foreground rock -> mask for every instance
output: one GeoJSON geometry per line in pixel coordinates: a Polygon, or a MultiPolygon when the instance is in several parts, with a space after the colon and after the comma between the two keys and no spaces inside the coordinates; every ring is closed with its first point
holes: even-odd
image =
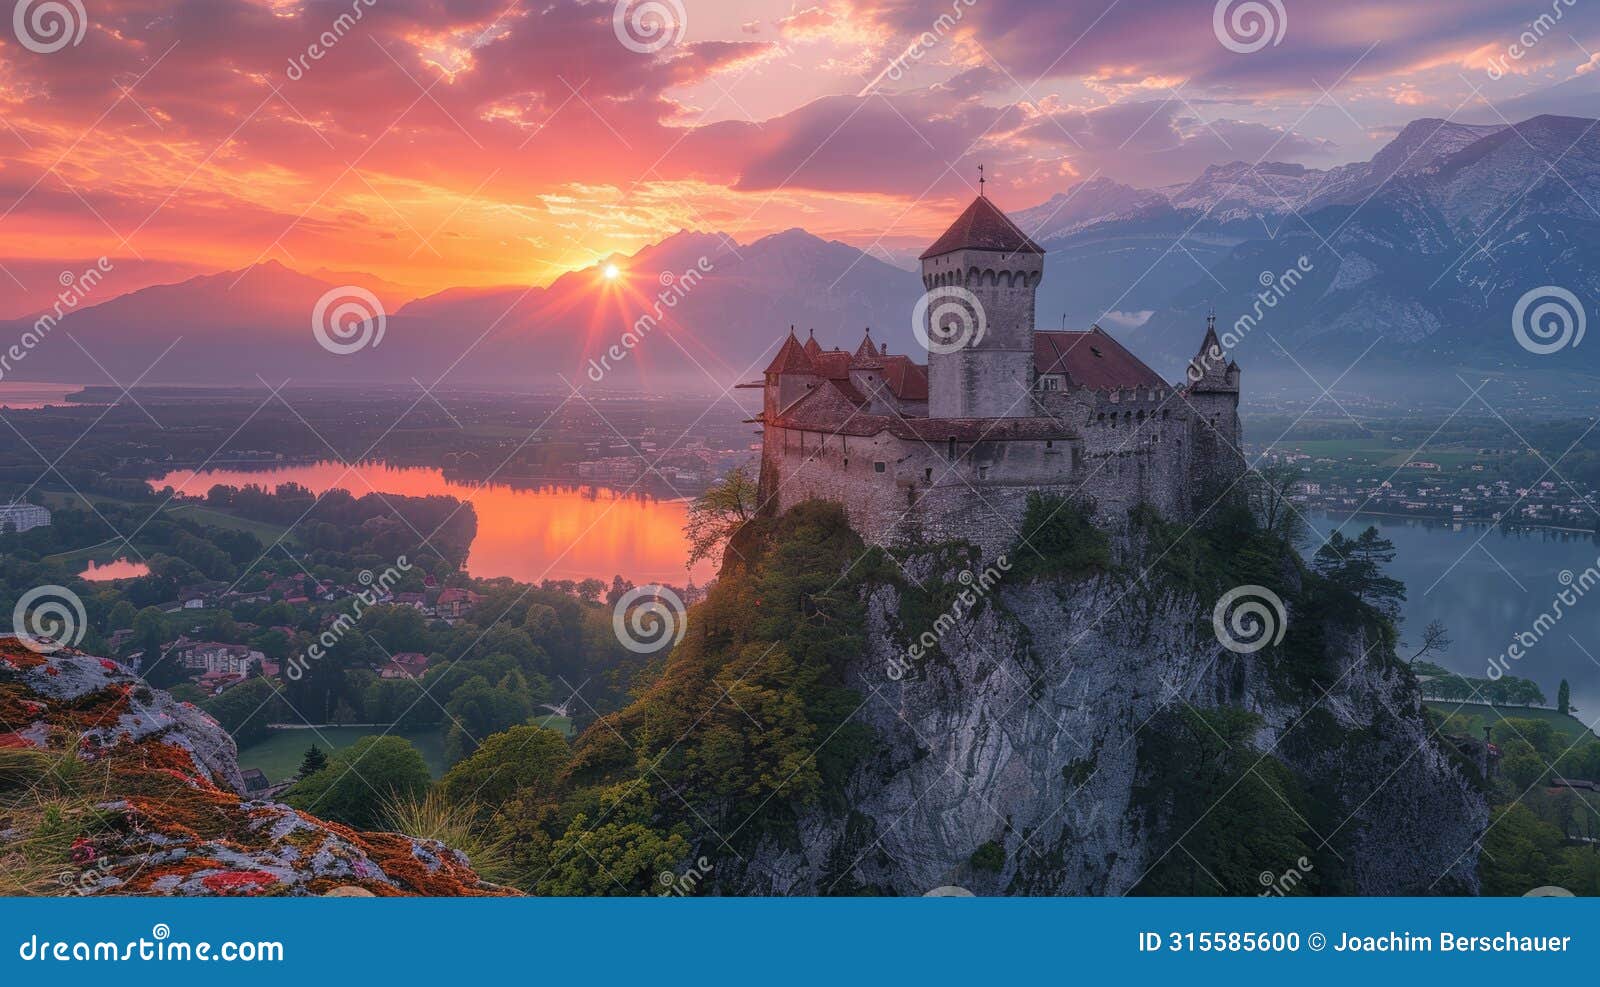
{"type": "MultiPolygon", "coordinates": [[[[450,896],[511,894],[478,878],[463,854],[439,842],[392,833],[360,832],[277,803],[245,798],[233,739],[200,709],[152,688],[116,662],[69,652],[41,656],[8,639],[0,642],[0,748],[66,753],[103,774],[103,788],[89,795],[99,818],[60,861],[59,884],[86,894],[239,895],[320,895],[339,890],[341,894],[450,896]]],[[[0,853],[8,841],[25,839],[26,793],[11,813],[0,807],[0,853]]]]}

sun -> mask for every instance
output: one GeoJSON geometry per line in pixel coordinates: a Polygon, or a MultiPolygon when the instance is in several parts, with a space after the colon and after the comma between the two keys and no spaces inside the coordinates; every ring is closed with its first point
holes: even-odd
{"type": "Polygon", "coordinates": [[[607,280],[615,280],[619,278],[621,273],[620,269],[614,264],[607,264],[603,270],[603,277],[607,280]]]}

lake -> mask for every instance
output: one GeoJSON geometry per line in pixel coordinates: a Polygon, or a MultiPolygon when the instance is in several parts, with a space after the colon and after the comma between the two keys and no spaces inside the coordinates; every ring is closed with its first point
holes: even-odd
{"type": "MultiPolygon", "coordinates": [[[[364,463],[348,469],[335,461],[264,469],[213,469],[198,474],[182,469],[150,481],[155,490],[169,485],[188,496],[202,496],[214,485],[274,487],[292,481],[318,494],[337,487],[360,497],[372,492],[412,496],[447,495],[472,503],[478,518],[478,530],[467,561],[468,572],[480,578],[508,577],[533,584],[545,579],[599,578],[609,582],[616,574],[637,584],[660,582],[682,585],[686,580],[687,542],[682,531],[689,503],[682,499],[658,499],[639,493],[626,495],[606,488],[554,485],[523,487],[492,483],[481,485],[447,479],[439,469],[364,463]]],[[[704,562],[692,572],[701,585],[715,576],[715,566],[704,562]]]]}
{"type": "MultiPolygon", "coordinates": [[[[1516,634],[1533,631],[1534,620],[1550,612],[1557,593],[1568,588],[1560,581],[1563,570],[1576,576],[1595,564],[1600,548],[1590,535],[1540,530],[1511,531],[1479,525],[1456,525],[1401,518],[1374,517],[1340,518],[1315,513],[1309,520],[1324,535],[1338,528],[1349,538],[1372,525],[1395,544],[1397,556],[1388,571],[1406,583],[1408,598],[1402,610],[1401,639],[1415,643],[1428,621],[1441,620],[1453,641],[1444,654],[1430,659],[1464,675],[1487,677],[1491,661],[1504,654],[1516,634]]],[[[1507,673],[1535,680],[1553,705],[1560,679],[1567,678],[1581,719],[1591,723],[1600,715],[1600,591],[1599,587],[1565,610],[1564,615],[1507,673]]],[[[1315,538],[1307,555],[1321,543],[1315,538]]]]}
{"type": "Polygon", "coordinates": [[[149,574],[150,570],[145,563],[124,558],[119,558],[103,563],[89,560],[78,576],[92,582],[102,582],[141,577],[149,574]]]}
{"type": "Polygon", "coordinates": [[[66,396],[82,390],[82,385],[0,381],[0,410],[28,410],[56,406],[71,406],[75,404],[66,400],[66,396]]]}

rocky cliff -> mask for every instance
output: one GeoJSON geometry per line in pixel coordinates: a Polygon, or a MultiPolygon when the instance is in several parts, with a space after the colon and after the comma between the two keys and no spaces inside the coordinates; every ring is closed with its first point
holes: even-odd
{"type": "Polygon", "coordinates": [[[0,642],[0,868],[7,873],[6,893],[225,895],[471,895],[508,893],[479,879],[462,854],[440,843],[393,833],[359,832],[277,803],[245,797],[232,738],[198,708],[151,688],[116,662],[70,652],[42,656],[9,639],[0,642]]]}
{"type": "Polygon", "coordinates": [[[876,731],[875,752],[854,766],[841,801],[816,803],[734,860],[724,849],[717,867],[719,891],[729,894],[923,893],[952,884],[983,894],[1073,895],[1318,893],[1378,895],[1477,893],[1477,840],[1488,813],[1471,775],[1429,731],[1413,675],[1394,655],[1393,627],[1325,606],[1301,584],[1316,577],[1289,563],[1274,575],[1287,602],[1285,642],[1243,655],[1222,646],[1212,624],[1212,600],[1139,569],[1155,554],[1147,545],[1122,543],[1117,564],[1092,574],[1036,575],[984,571],[941,550],[902,558],[903,580],[867,588],[867,645],[845,662],[845,681],[865,699],[855,718],[876,731]],[[920,659],[910,649],[930,626],[927,598],[940,586],[968,588],[976,603],[958,607],[920,659]]]}

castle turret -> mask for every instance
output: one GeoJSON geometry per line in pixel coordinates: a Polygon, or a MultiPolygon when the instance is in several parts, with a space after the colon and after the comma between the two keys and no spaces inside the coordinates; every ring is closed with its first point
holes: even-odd
{"type": "Polygon", "coordinates": [[[1191,477],[1191,495],[1199,502],[1231,486],[1245,465],[1240,447],[1241,429],[1238,411],[1240,399],[1240,368],[1227,357],[1215,330],[1215,316],[1210,314],[1200,350],[1187,369],[1187,402],[1197,416],[1193,438],[1194,467],[1191,477]]]}
{"type": "Polygon", "coordinates": [[[929,416],[935,418],[977,418],[1026,417],[1036,414],[1031,396],[1035,375],[1034,346],[1035,294],[1043,272],[1044,251],[981,194],[921,257],[925,297],[919,308],[921,341],[929,352],[929,416]]]}

